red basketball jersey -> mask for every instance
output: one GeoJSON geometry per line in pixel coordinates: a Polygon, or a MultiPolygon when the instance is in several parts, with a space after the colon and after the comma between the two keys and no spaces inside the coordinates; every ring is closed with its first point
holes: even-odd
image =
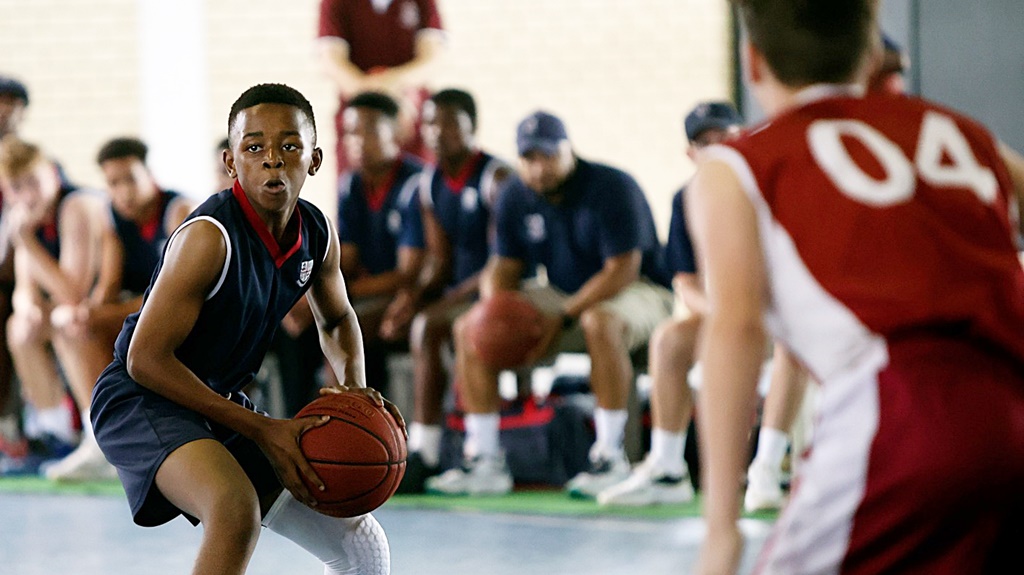
{"type": "Polygon", "coordinates": [[[920,332],[953,333],[995,345],[1024,362],[1024,275],[1014,247],[1015,213],[1010,179],[991,135],[977,123],[954,112],[916,98],[885,95],[857,97],[837,86],[820,86],[801,93],[803,104],[710,153],[732,166],[755,207],[771,290],[767,322],[771,331],[784,342],[824,381],[867,368],[876,369],[887,362],[887,343],[905,334],[920,332]]]}

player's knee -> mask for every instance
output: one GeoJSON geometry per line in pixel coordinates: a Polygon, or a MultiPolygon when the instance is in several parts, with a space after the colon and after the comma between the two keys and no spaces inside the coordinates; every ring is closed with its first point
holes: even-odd
{"type": "Polygon", "coordinates": [[[414,318],[410,330],[410,343],[416,352],[430,345],[435,344],[448,336],[450,326],[450,322],[445,313],[437,311],[425,311],[417,314],[414,318]]]}
{"type": "Polygon", "coordinates": [[[10,348],[15,350],[35,345],[38,345],[44,341],[44,332],[42,322],[37,318],[33,318],[28,314],[16,312],[12,314],[7,323],[7,341],[10,348]]]}
{"type": "Polygon", "coordinates": [[[235,489],[230,485],[209,494],[209,504],[201,520],[206,530],[215,530],[218,536],[230,541],[232,545],[246,546],[255,544],[260,532],[260,510],[258,498],[253,489],[235,489]]]}
{"type": "Polygon", "coordinates": [[[626,322],[613,312],[601,306],[594,306],[583,312],[580,317],[580,325],[588,342],[602,341],[612,343],[621,342],[626,334],[626,322]]]}
{"type": "Polygon", "coordinates": [[[456,319],[453,325],[453,338],[457,346],[466,346],[468,343],[467,336],[468,338],[468,332],[469,320],[465,314],[463,314],[456,319]]]}
{"type": "Polygon", "coordinates": [[[655,329],[650,341],[650,347],[652,352],[664,355],[675,354],[685,347],[695,344],[700,321],[696,316],[682,319],[671,319],[662,323],[655,329]]]}

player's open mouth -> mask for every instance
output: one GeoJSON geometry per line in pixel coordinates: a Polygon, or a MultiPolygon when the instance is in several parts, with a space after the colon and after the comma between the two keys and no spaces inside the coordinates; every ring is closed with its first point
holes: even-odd
{"type": "Polygon", "coordinates": [[[279,179],[272,179],[265,182],[264,187],[267,190],[273,192],[279,192],[283,191],[286,187],[285,183],[279,179]]]}

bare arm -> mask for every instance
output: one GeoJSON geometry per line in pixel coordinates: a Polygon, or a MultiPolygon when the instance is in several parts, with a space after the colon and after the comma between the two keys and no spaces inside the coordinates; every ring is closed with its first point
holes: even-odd
{"type": "Polygon", "coordinates": [[[174,230],[179,226],[196,207],[195,202],[189,198],[182,196],[177,196],[172,202],[168,209],[165,219],[165,232],[168,238],[172,235],[174,230]]]}
{"type": "Polygon", "coordinates": [[[366,387],[362,340],[358,322],[349,300],[344,279],[339,262],[341,250],[336,231],[331,228],[332,240],[325,260],[320,272],[313,281],[307,296],[318,330],[320,340],[324,353],[341,382],[345,385],[353,387],[366,387]]]}
{"type": "Polygon", "coordinates": [[[325,37],[318,40],[317,47],[322,65],[327,75],[333,82],[343,98],[348,99],[363,90],[366,74],[349,60],[349,45],[345,40],[334,37],[325,37]]]}
{"type": "Polygon", "coordinates": [[[50,255],[27,226],[21,226],[16,236],[16,249],[20,249],[32,263],[26,268],[34,283],[47,293],[54,304],[77,304],[86,298],[96,278],[100,259],[101,227],[103,204],[97,199],[82,194],[68,199],[62,204],[59,221],[60,253],[59,261],[50,255]]]}
{"type": "MultiPolygon", "coordinates": [[[[365,363],[361,333],[357,318],[346,292],[345,282],[339,266],[339,242],[335,231],[331,228],[332,240],[323,267],[311,286],[307,298],[318,328],[322,350],[342,385],[349,388],[359,388],[390,412],[405,434],[405,424],[401,414],[395,405],[384,399],[375,390],[366,388],[365,363]]],[[[340,391],[335,388],[327,388],[320,393],[330,393],[340,391]]]]}
{"type": "Polygon", "coordinates": [[[1017,200],[1017,207],[1019,232],[1024,235],[1024,156],[1023,156],[1005,144],[1000,143],[999,150],[1000,155],[1010,174],[1017,200]]]}
{"type": "Polygon", "coordinates": [[[426,84],[433,74],[444,48],[444,32],[434,29],[423,29],[417,33],[415,41],[415,50],[413,59],[399,66],[390,68],[378,74],[371,74],[370,81],[375,84],[375,88],[391,92],[400,92],[426,84]]]}
{"type": "Polygon", "coordinates": [[[590,307],[614,296],[627,286],[639,279],[639,272],[643,256],[639,250],[633,250],[622,254],[605,259],[602,269],[585,283],[567,300],[563,312],[572,317],[578,317],[584,311],[590,307]]]}
{"type": "Polygon", "coordinates": [[[452,271],[451,252],[451,244],[446,234],[431,209],[425,208],[421,210],[427,254],[415,287],[417,294],[435,292],[440,290],[451,276],[452,271]]]}
{"type": "Polygon", "coordinates": [[[123,269],[124,251],[123,246],[115,231],[108,225],[102,232],[99,277],[89,299],[91,304],[99,304],[117,302],[123,279],[123,269]]]}
{"type": "Polygon", "coordinates": [[[504,290],[514,290],[518,289],[524,266],[522,260],[492,255],[482,271],[480,277],[480,291],[481,299],[485,299],[491,296],[495,291],[504,290]]]}
{"type": "Polygon", "coordinates": [[[709,532],[702,551],[700,573],[727,573],[736,571],[741,544],[737,526],[740,486],[747,455],[748,437],[765,337],[762,321],[766,282],[754,211],[732,170],[722,163],[712,161],[701,167],[691,186],[687,201],[701,266],[707,278],[707,314],[704,325],[704,344],[700,351],[704,380],[700,395],[702,454],[706,479],[704,511],[709,532]]]}
{"type": "Polygon", "coordinates": [[[705,295],[701,277],[697,274],[682,273],[678,273],[674,275],[672,282],[673,290],[676,297],[692,314],[700,316],[706,315],[707,311],[707,300],[705,295]]]}

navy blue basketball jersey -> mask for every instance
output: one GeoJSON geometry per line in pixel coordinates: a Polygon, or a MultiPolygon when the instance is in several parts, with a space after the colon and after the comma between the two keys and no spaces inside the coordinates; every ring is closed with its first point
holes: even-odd
{"type": "Polygon", "coordinates": [[[159,262],[167,237],[167,219],[170,205],[180,195],[176,192],[160,190],[159,195],[160,206],[151,220],[141,225],[132,220],[122,217],[111,207],[111,213],[114,229],[122,245],[123,251],[121,289],[134,293],[142,293],[148,286],[153,273],[159,262]]]}
{"type": "MultiPolygon", "coordinates": [[[[198,221],[206,221],[218,226],[227,244],[227,256],[217,282],[208,296],[190,333],[175,354],[187,367],[217,393],[238,391],[252,380],[266,353],[278,324],[309,287],[311,279],[320,271],[330,243],[329,221],[319,209],[300,198],[292,218],[297,219],[300,232],[294,245],[284,248],[278,245],[249,202],[237,180],[233,189],[215,194],[197,208],[172,235],[168,243],[184,228],[198,221]]],[[[127,353],[141,310],[127,318],[115,345],[115,360],[125,365],[127,353]]],[[[155,283],[163,263],[162,257],[153,278],[155,283]]],[[[144,295],[148,300],[151,284],[144,295]]]]}
{"type": "Polygon", "coordinates": [[[431,211],[448,238],[452,252],[452,277],[449,285],[456,285],[480,271],[485,265],[490,253],[491,237],[491,217],[498,186],[494,176],[499,169],[508,168],[507,164],[491,155],[481,151],[470,159],[459,174],[451,175],[442,173],[438,167],[431,167],[424,171],[420,196],[424,208],[431,211]]]}
{"type": "Polygon", "coordinates": [[[550,284],[567,293],[573,293],[602,269],[606,259],[637,249],[642,253],[641,275],[658,284],[668,287],[671,281],[665,269],[663,247],[658,240],[652,213],[642,190],[632,177],[619,169],[577,158],[576,170],[562,183],[563,202],[556,207],[517,178],[513,179],[498,198],[495,209],[496,229],[495,251],[498,255],[523,261],[532,267],[544,265],[550,284]]]}
{"type": "Polygon", "coordinates": [[[684,200],[685,186],[675,194],[672,200],[672,207],[670,225],[666,250],[666,259],[669,272],[673,274],[679,273],[696,274],[697,268],[692,243],[686,222],[684,200]]]}
{"type": "Polygon", "coordinates": [[[59,192],[53,220],[42,224],[36,229],[35,235],[37,239],[46,251],[55,259],[59,259],[60,255],[59,224],[60,213],[62,204],[73,193],[80,190],[69,184],[62,183],[59,192]]]}
{"type": "Polygon", "coordinates": [[[351,172],[344,175],[339,183],[338,214],[337,222],[340,242],[355,244],[359,251],[361,265],[368,274],[375,275],[394,270],[397,266],[398,247],[424,248],[422,222],[418,197],[419,177],[423,167],[419,162],[409,157],[404,157],[396,163],[393,171],[384,183],[376,189],[369,188],[360,174],[351,172]]]}

